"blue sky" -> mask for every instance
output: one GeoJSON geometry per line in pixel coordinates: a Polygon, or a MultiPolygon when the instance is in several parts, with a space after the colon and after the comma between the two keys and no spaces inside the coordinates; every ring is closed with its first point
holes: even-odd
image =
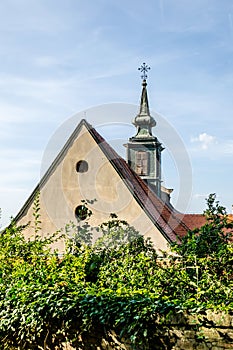
{"type": "MultiPolygon", "coordinates": [[[[5,0],[0,3],[0,119],[0,150],[1,154],[0,177],[0,206],[2,210],[2,224],[6,223],[11,215],[15,215],[40,179],[42,162],[52,136],[78,112],[77,119],[84,116],[88,119],[90,106],[116,103],[138,105],[141,89],[140,75],[137,69],[144,61],[151,67],[148,80],[148,90],[151,110],[161,116],[179,136],[189,157],[192,170],[192,180],[188,179],[192,189],[188,208],[188,212],[202,212],[205,206],[205,199],[209,193],[216,192],[221,203],[230,211],[233,200],[231,181],[233,149],[232,127],[233,95],[233,2],[229,0],[153,0],[146,1],[114,0],[5,0]]],[[[101,118],[90,113],[91,122],[95,126],[105,123],[120,123],[114,127],[99,128],[108,140],[121,139],[116,136],[125,124],[124,138],[131,136],[134,130],[130,125],[133,115],[110,116],[101,118]]],[[[174,188],[174,202],[177,195],[181,164],[176,164],[176,144],[164,144],[169,138],[161,140],[167,149],[164,153],[164,177],[166,186],[174,188]]],[[[154,128],[154,134],[160,136],[159,126],[154,128]]]]}

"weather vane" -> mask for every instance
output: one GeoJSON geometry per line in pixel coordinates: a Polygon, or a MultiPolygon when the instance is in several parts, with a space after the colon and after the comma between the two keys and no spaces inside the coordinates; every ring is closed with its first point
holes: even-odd
{"type": "Polygon", "coordinates": [[[148,79],[147,78],[147,74],[146,74],[150,69],[150,67],[145,63],[144,63],[137,69],[142,73],[141,78],[144,80],[148,79]]]}

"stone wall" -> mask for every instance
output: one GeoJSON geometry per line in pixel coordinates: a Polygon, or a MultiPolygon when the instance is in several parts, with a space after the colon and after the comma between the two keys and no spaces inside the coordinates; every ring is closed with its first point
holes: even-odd
{"type": "Polygon", "coordinates": [[[205,349],[218,350],[233,349],[233,316],[228,314],[211,312],[211,310],[197,316],[185,315],[174,317],[171,323],[163,326],[164,334],[161,327],[161,339],[164,339],[165,346],[160,349],[179,350],[207,350],[205,349]]]}
{"type": "Polygon", "coordinates": [[[153,329],[153,337],[149,344],[137,345],[134,347],[128,342],[120,339],[114,331],[107,331],[101,328],[97,328],[88,334],[84,334],[80,339],[80,343],[76,347],[72,347],[68,344],[64,345],[64,350],[89,350],[93,349],[100,350],[204,350],[208,349],[215,350],[220,350],[233,349],[233,315],[216,313],[209,311],[196,316],[190,315],[178,315],[174,317],[169,322],[155,323],[153,329]]]}

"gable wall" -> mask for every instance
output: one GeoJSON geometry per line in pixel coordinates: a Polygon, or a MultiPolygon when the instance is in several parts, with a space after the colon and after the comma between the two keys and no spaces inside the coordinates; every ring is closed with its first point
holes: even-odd
{"type": "MultiPolygon", "coordinates": [[[[82,125],[80,132],[66,150],[64,155],[56,166],[40,189],[42,234],[52,233],[59,229],[64,228],[67,223],[76,221],[74,213],[76,207],[81,204],[81,199],[96,200],[96,202],[89,206],[93,213],[93,215],[90,220],[90,224],[96,225],[108,220],[110,213],[116,213],[120,219],[125,220],[136,228],[141,233],[147,237],[151,237],[156,247],[163,250],[167,250],[167,241],[151,221],[141,208],[119,175],[95,141],[84,125],[82,125]],[[85,160],[88,164],[88,171],[84,173],[78,173],[76,170],[76,163],[80,160],[85,160]]],[[[33,213],[33,203],[31,203],[25,213],[18,221],[19,224],[24,224],[31,220],[32,224],[34,220],[33,213]]],[[[32,227],[27,229],[27,236],[33,235],[34,231],[32,227]]],[[[59,249],[63,251],[63,244],[59,242],[59,249]]]]}

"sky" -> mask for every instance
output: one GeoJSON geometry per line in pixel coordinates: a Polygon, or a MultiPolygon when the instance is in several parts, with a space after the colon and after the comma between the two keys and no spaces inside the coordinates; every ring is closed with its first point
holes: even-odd
{"type": "Polygon", "coordinates": [[[164,145],[163,158],[163,176],[165,187],[174,188],[172,200],[177,209],[200,214],[205,208],[205,199],[211,193],[216,193],[219,202],[232,212],[233,197],[231,182],[233,166],[233,126],[232,122],[233,102],[233,2],[229,0],[149,0],[144,2],[136,0],[6,0],[0,2],[0,158],[0,190],[1,226],[7,225],[11,216],[15,216],[40,179],[44,165],[52,148],[57,150],[81,118],[86,118],[110,143],[115,144],[116,148],[135,133],[131,122],[140,100],[141,80],[138,68],[145,61],[151,68],[148,74],[148,90],[151,113],[158,123],[153,132],[164,145]],[[182,204],[178,198],[181,192],[184,196],[182,204]]]}

